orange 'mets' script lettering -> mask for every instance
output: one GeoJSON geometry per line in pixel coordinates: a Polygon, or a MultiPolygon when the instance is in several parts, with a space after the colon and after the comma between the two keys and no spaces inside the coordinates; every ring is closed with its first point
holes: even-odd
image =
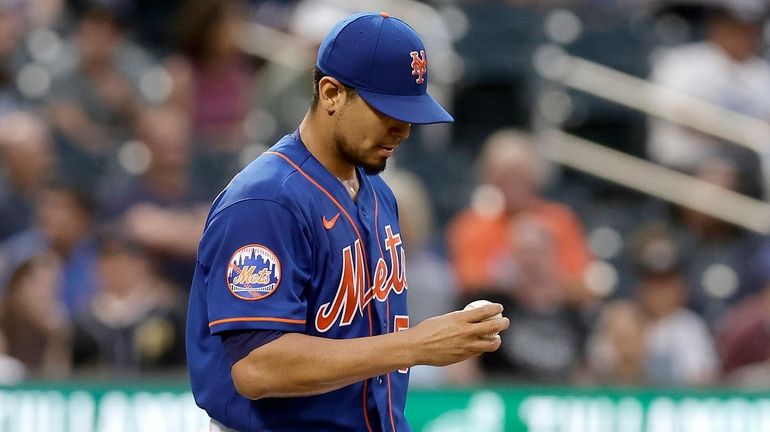
{"type": "Polygon", "coordinates": [[[352,249],[350,245],[343,249],[343,267],[339,285],[333,301],[320,306],[316,315],[315,324],[318,331],[326,333],[338,320],[341,327],[351,324],[356,312],[363,316],[363,310],[374,297],[381,302],[385,302],[392,291],[400,295],[407,286],[405,274],[405,253],[403,249],[398,250],[397,246],[402,244],[400,234],[394,234],[389,224],[385,228],[386,234],[385,247],[389,254],[393,266],[389,269],[384,259],[380,257],[376,265],[373,276],[372,286],[367,288],[365,281],[364,254],[360,241],[356,240],[352,249]]]}

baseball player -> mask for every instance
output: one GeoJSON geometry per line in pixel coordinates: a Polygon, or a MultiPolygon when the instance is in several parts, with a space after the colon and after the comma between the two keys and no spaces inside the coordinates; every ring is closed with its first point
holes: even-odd
{"type": "Polygon", "coordinates": [[[385,13],[352,15],[336,25],[322,43],[318,53],[312,105],[297,131],[284,137],[237,175],[213,203],[200,244],[190,301],[187,336],[188,361],[195,401],[212,417],[212,430],[263,431],[410,431],[404,411],[410,367],[417,364],[446,365],[498,349],[500,338],[490,336],[508,327],[508,318],[493,318],[503,307],[495,304],[427,319],[410,330],[406,299],[405,258],[394,195],[378,175],[394,151],[409,134],[412,123],[422,124],[453,121],[451,116],[426,92],[428,67],[425,46],[411,27],[385,13]]]}

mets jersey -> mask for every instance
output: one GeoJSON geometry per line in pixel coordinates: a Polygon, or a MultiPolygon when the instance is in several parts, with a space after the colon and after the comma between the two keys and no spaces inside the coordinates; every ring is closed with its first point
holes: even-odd
{"type": "Polygon", "coordinates": [[[187,353],[193,392],[197,404],[223,425],[241,431],[410,431],[404,412],[409,370],[394,371],[323,394],[308,397],[247,399],[236,392],[230,373],[231,364],[219,336],[223,331],[274,330],[338,339],[364,337],[402,330],[409,327],[406,302],[405,254],[401,240],[394,195],[380,177],[368,175],[359,167],[360,191],[354,202],[340,181],[310,154],[296,133],[286,136],[237,175],[213,203],[200,243],[188,311],[187,353]]]}

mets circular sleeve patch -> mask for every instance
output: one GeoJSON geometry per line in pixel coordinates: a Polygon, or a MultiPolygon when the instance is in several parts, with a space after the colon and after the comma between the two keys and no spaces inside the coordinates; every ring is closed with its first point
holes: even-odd
{"type": "Polygon", "coordinates": [[[242,247],[235,252],[229,261],[226,273],[226,282],[231,293],[239,299],[248,300],[257,300],[267,297],[277,289],[281,278],[281,264],[276,255],[267,247],[257,244],[251,244],[242,247]]]}

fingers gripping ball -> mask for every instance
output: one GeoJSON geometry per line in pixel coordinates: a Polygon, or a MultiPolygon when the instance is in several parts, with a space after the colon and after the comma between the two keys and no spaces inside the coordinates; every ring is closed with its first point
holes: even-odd
{"type": "MultiPolygon", "coordinates": [[[[470,303],[464,307],[464,310],[468,310],[476,308],[485,306],[493,303],[487,300],[480,299],[482,300],[477,300],[470,303]]],[[[483,321],[502,318],[502,313],[499,313],[483,321]]],[[[498,337],[500,333],[488,334],[487,337],[491,338],[498,337]]]]}

